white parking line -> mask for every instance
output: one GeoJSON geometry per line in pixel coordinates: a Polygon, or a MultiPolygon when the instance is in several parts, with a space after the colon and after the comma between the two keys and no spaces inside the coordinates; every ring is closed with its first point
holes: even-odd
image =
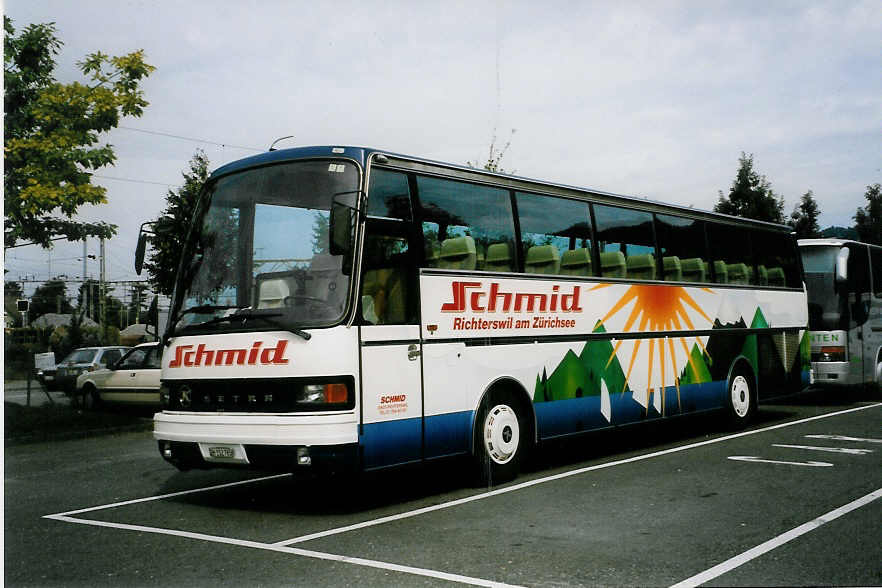
{"type": "Polygon", "coordinates": [[[863,455],[874,452],[869,449],[848,448],[830,447],[811,446],[784,444],[771,444],[775,447],[799,449],[822,452],[838,453],[842,453],[856,455],[863,455]]]}
{"type": "Polygon", "coordinates": [[[846,514],[870,503],[882,496],[882,487],[858,499],[799,526],[713,567],[673,585],[671,588],[689,588],[698,586],[722,575],[790,541],[846,514]]]}
{"type": "Polygon", "coordinates": [[[806,435],[805,438],[834,440],[869,443],[882,443],[882,439],[862,438],[838,435],[827,435],[816,434],[812,435],[806,435]]]}
{"type": "Polygon", "coordinates": [[[283,553],[323,560],[357,565],[389,571],[399,572],[477,586],[506,588],[518,586],[473,577],[392,563],[320,552],[259,542],[177,530],[75,518],[63,515],[47,515],[43,518],[78,524],[166,535],[217,543],[283,553]]]}
{"type": "Polygon", "coordinates": [[[871,405],[858,407],[779,424],[750,431],[746,431],[721,437],[628,458],[586,467],[524,482],[452,501],[342,527],[284,540],[274,545],[290,545],[408,518],[469,503],[475,501],[527,488],[541,484],[589,472],[640,461],[751,435],[868,409],[882,406],[882,402],[871,405]]]}
{"type": "Polygon", "coordinates": [[[833,467],[834,464],[827,462],[812,461],[798,462],[766,459],[755,456],[729,456],[728,460],[756,463],[766,463],[784,465],[815,467],[833,467]]]}
{"type": "Polygon", "coordinates": [[[286,477],[290,477],[293,474],[287,473],[268,476],[229,483],[194,489],[159,495],[130,500],[104,505],[80,509],[52,515],[45,515],[43,518],[59,519],[59,517],[68,517],[71,515],[80,514],[146,502],[160,500],[180,496],[248,484],[262,481],[286,477]]]}
{"type": "Polygon", "coordinates": [[[478,494],[468,497],[410,511],[281,541],[274,543],[264,543],[176,530],[76,518],[70,515],[79,514],[218,489],[289,476],[291,474],[282,474],[172,493],[135,499],[44,516],[44,518],[70,523],[154,533],[293,554],[302,556],[424,576],[480,586],[507,586],[504,584],[472,577],[378,561],[287,547],[294,544],[413,517],[431,512],[449,508],[589,472],[645,460],[747,436],[850,413],[880,407],[882,403],[868,405],[801,419],[663,450],[577,469],[478,494]]]}

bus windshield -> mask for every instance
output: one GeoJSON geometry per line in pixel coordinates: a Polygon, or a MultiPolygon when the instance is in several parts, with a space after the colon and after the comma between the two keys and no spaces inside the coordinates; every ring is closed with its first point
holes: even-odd
{"type": "Polygon", "coordinates": [[[330,212],[333,202],[354,206],[360,171],[352,162],[339,160],[306,160],[247,170],[222,177],[204,192],[183,256],[184,261],[176,284],[171,322],[172,334],[237,330],[258,330],[330,325],[341,320],[346,309],[351,273],[351,255],[332,254],[330,239],[330,212]]]}
{"type": "Polygon", "coordinates": [[[847,328],[848,317],[847,312],[847,294],[844,288],[837,287],[835,276],[835,265],[840,246],[806,246],[800,248],[802,257],[808,298],[809,328],[813,330],[834,330],[847,328]]]}

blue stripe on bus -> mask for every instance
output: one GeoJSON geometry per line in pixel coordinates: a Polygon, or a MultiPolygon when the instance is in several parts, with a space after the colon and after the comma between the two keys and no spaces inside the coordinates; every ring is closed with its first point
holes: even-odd
{"type": "Polygon", "coordinates": [[[426,458],[432,458],[469,452],[471,448],[473,411],[458,412],[426,417],[426,458]]]}
{"type": "MultiPolygon", "coordinates": [[[[595,396],[536,403],[534,405],[540,438],[548,438],[660,418],[661,414],[654,408],[651,396],[649,410],[644,409],[634,398],[631,390],[624,393],[610,393],[610,421],[601,413],[601,396],[595,396]]],[[[665,388],[664,400],[664,414],[670,416],[719,408],[725,393],[726,381],[684,385],[680,387],[678,404],[677,388],[671,386],[665,388]]]]}
{"type": "MultiPolygon", "coordinates": [[[[364,464],[365,469],[377,468],[419,460],[421,456],[421,418],[413,418],[372,423],[364,425],[360,441],[363,448],[364,464]]],[[[426,458],[432,458],[465,453],[470,450],[473,410],[430,416],[425,419],[426,458]]]]}
{"type": "Polygon", "coordinates": [[[421,456],[421,417],[373,423],[364,425],[360,441],[363,449],[364,468],[369,469],[382,467],[419,460],[421,456]]]}
{"type": "MultiPolygon", "coordinates": [[[[634,399],[631,391],[610,394],[611,423],[601,414],[601,396],[595,396],[538,403],[534,404],[540,439],[548,438],[660,418],[651,401],[648,412],[634,399]]],[[[360,440],[363,449],[364,469],[372,469],[417,461],[422,457],[421,417],[365,424],[360,440]]],[[[425,417],[425,459],[467,453],[471,448],[473,410],[425,417]]],[[[720,408],[726,391],[726,381],[681,386],[679,406],[676,387],[665,387],[665,414],[670,416],[720,408]]]]}

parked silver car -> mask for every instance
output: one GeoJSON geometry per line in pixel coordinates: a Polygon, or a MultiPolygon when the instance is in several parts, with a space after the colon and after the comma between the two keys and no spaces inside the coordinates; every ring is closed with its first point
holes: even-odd
{"type": "Polygon", "coordinates": [[[110,366],[116,362],[131,348],[123,346],[108,346],[104,347],[94,347],[80,348],[73,351],[56,365],[55,383],[56,387],[70,394],[76,391],[77,387],[76,382],[78,376],[84,372],[89,372],[110,366]]]}

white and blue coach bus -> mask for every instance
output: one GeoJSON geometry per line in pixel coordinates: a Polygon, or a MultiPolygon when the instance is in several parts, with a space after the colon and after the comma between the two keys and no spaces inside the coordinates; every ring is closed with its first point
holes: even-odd
{"type": "Polygon", "coordinates": [[[811,361],[813,382],[821,387],[834,388],[864,385],[878,388],[882,381],[882,247],[843,239],[803,239],[798,242],[801,253],[807,290],[811,341],[811,361]]]}
{"type": "Polygon", "coordinates": [[[722,410],[735,427],[749,422],[761,400],[795,391],[807,382],[809,370],[806,298],[796,241],[788,228],[651,201],[493,173],[358,147],[305,147],[265,153],[221,167],[208,180],[183,250],[168,326],[163,337],[162,392],[166,407],[155,416],[155,436],[162,456],[181,469],[238,466],[283,470],[370,470],[458,455],[471,456],[481,480],[492,483],[513,478],[528,448],[549,439],[680,415],[722,410]]]}

